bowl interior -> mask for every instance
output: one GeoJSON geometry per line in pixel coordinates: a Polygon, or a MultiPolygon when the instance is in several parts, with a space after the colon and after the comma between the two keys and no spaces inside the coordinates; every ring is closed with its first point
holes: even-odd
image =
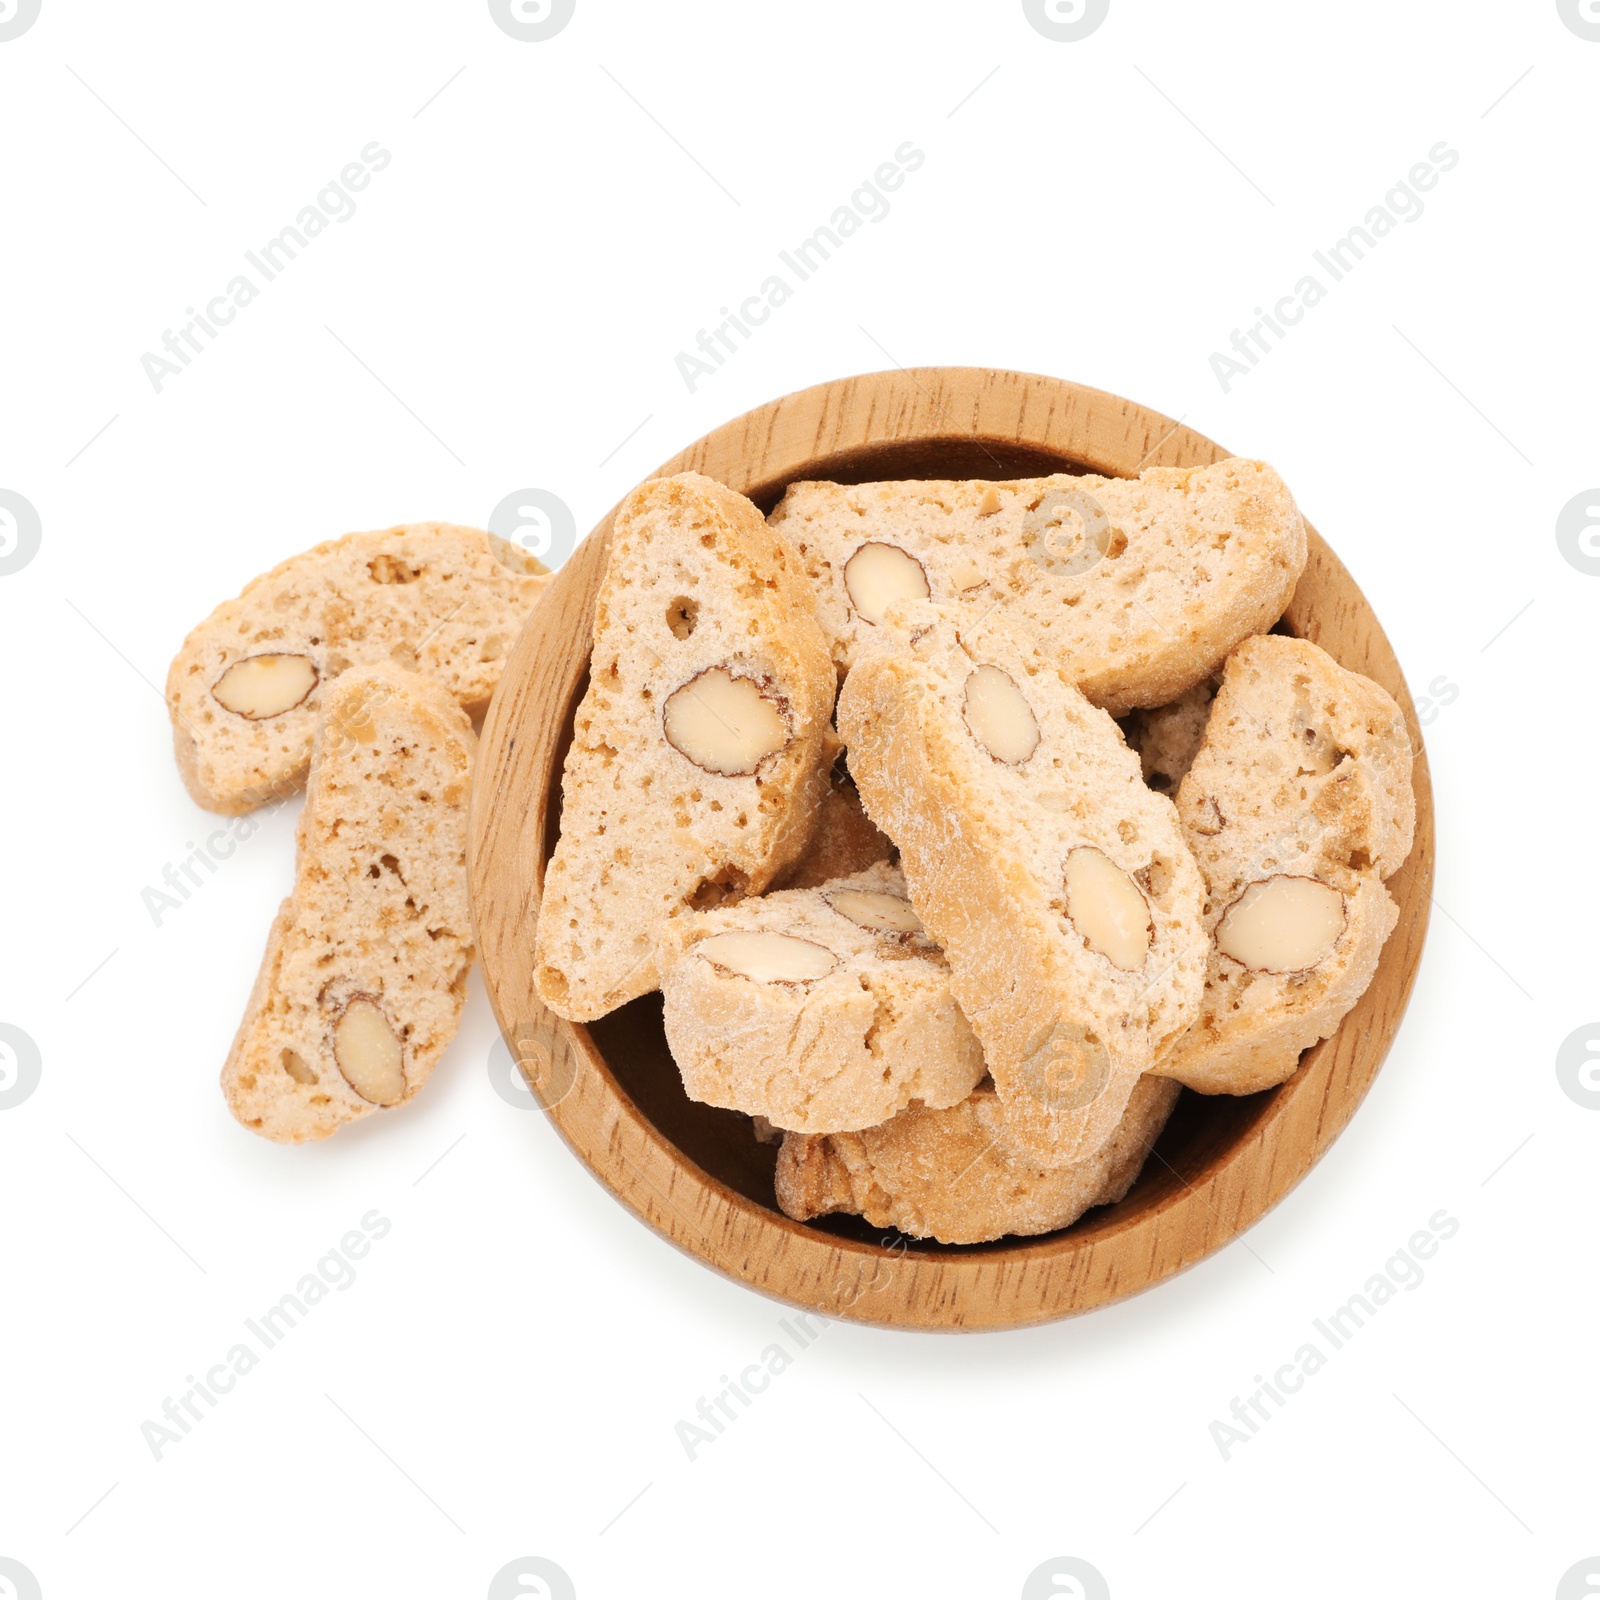
{"type": "MultiPolygon", "coordinates": [[[[694,1167],[749,1200],[779,1215],[774,1196],[775,1147],[757,1142],[747,1116],[689,1100],[665,1039],[659,993],[637,999],[586,1028],[617,1083],[641,1113],[694,1167]]],[[[1282,1087],[1249,1097],[1203,1096],[1185,1090],[1132,1191],[1117,1205],[1093,1209],[1070,1228],[1042,1238],[1091,1235],[1118,1227],[1169,1199],[1174,1190],[1192,1188],[1253,1133],[1282,1087]]],[[[747,495],[768,513],[796,477],[853,483],[905,478],[1008,479],[1061,472],[1086,473],[1096,469],[1064,455],[1010,441],[931,437],[875,444],[818,458],[802,474],[753,485],[747,495]]],[[[837,1214],[804,1225],[818,1233],[879,1245],[884,1233],[857,1216],[837,1214]]],[[[1016,1249],[1019,1240],[1010,1237],[983,1245],[955,1246],[907,1239],[898,1247],[916,1253],[976,1255],[1016,1249]]],[[[557,771],[571,741],[575,711],[589,680],[583,674],[572,697],[554,754],[557,771]]],[[[559,832],[560,787],[552,787],[545,833],[547,861],[559,832]]]]}

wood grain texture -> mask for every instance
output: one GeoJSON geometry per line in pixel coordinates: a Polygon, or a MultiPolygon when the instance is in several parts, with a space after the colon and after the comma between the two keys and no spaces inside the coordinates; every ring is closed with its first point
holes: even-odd
{"type": "MultiPolygon", "coordinates": [[[[1335,555],[1313,530],[1308,566],[1282,624],[1385,687],[1405,711],[1416,754],[1417,831],[1412,855],[1388,885],[1401,911],[1372,985],[1333,1038],[1309,1050],[1287,1084],[1248,1098],[1184,1096],[1135,1188],[1121,1204],[1093,1211],[1071,1228],[1042,1238],[959,1248],[878,1236],[856,1217],[797,1224],[777,1212],[772,1194],[773,1150],[752,1140],[747,1118],[687,1101],[662,1033],[659,995],[646,997],[585,1028],[545,1011],[533,985],[533,936],[543,872],[559,819],[560,767],[585,679],[593,607],[612,516],[606,516],[558,573],[515,644],[483,731],[472,805],[469,863],[478,941],[493,1008],[512,1053],[565,1140],[616,1197],[665,1237],[706,1264],[770,1295],[829,1316],[921,1329],[972,1330],[1033,1324],[1083,1312],[1157,1284],[1229,1242],[1282,1198],[1312,1167],[1349,1120],[1383,1062],[1410,995],[1426,932],[1435,855],[1431,791],[1419,727],[1402,673],[1376,617],[1335,555]]],[[[1208,464],[1232,453],[1144,406],[1061,380],[1003,371],[939,368],[877,374],[821,385],[778,400],[718,428],[651,475],[695,469],[771,508],[789,482],[806,477],[853,481],[919,476],[1007,478],[1067,469],[1130,477],[1148,466],[1208,464]]]]}

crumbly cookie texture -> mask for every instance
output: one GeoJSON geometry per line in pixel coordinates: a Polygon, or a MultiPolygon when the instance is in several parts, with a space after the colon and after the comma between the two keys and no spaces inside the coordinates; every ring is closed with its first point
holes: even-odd
{"type": "Polygon", "coordinates": [[[1286,606],[1308,557],[1305,525],[1283,480],[1265,463],[1236,458],[1196,468],[1151,468],[1135,480],[1064,475],[1009,481],[910,481],[845,485],[811,481],[791,485],[771,518],[801,553],[819,596],[819,613],[841,677],[847,672],[895,599],[924,597],[960,605],[975,616],[998,606],[1032,634],[1095,703],[1119,716],[1134,707],[1166,704],[1213,672],[1240,639],[1270,627],[1286,606]]]}
{"type": "Polygon", "coordinates": [[[1127,743],[1139,755],[1146,784],[1174,798],[1201,745],[1220,680],[1208,677],[1165,706],[1131,712],[1121,723],[1127,743]]]}
{"type": "Polygon", "coordinates": [[[883,1125],[858,1132],[816,1136],[788,1133],[779,1152],[775,1182],[780,1206],[788,1216],[801,1221],[833,1212],[859,1213],[874,1227],[894,1227],[904,1234],[954,1244],[982,1243],[1008,1235],[1037,1235],[1068,1226],[1090,1208],[1122,1200],[1131,1188],[1181,1092],[1172,1081],[1140,1077],[1108,1142],[1078,1162],[1050,1167],[1014,1141],[1004,1109],[989,1082],[949,1110],[911,1107],[883,1125]]]}
{"type": "Polygon", "coordinates": [[[747,499],[697,473],[646,482],[617,510],[596,606],[590,676],[563,769],[560,836],[545,879],[536,933],[536,984],[547,1007],[571,1020],[589,1021],[658,986],[656,942],[672,917],[762,891],[799,858],[810,836],[838,746],[830,723],[835,680],[815,611],[815,598],[796,554],[747,499]]]}
{"type": "Polygon", "coordinates": [[[440,523],[421,523],[343,537],[314,547],[252,581],[190,633],[169,669],[166,693],[180,773],[197,804],[224,814],[239,814],[299,789],[305,780],[315,728],[328,687],[345,670],[389,661],[437,679],[470,714],[483,710],[496,687],[508,649],[547,582],[546,568],[516,547],[484,531],[440,523]]]}
{"type": "Polygon", "coordinates": [[[297,830],[297,884],[274,920],[260,972],[221,1077],[227,1104],[242,1125],[280,1144],[320,1139],[379,1109],[402,1104],[419,1091],[457,1029],[474,952],[466,876],[467,808],[475,740],[470,722],[451,694],[433,679],[384,663],[345,672],[323,693],[306,802],[297,830]]]}
{"type": "Polygon", "coordinates": [[[1016,1139],[1052,1165],[1083,1159],[1112,1136],[1135,1083],[1196,1016],[1205,968],[1201,878],[1180,833],[1172,801],[1145,787],[1137,760],[1109,715],[1089,704],[1056,661],[997,614],[975,619],[956,606],[901,600],[859,655],[839,697],[838,724],[868,814],[897,844],[912,903],[949,962],[953,994],[977,1033],[1016,1139]]]}
{"type": "Polygon", "coordinates": [[[815,829],[803,855],[776,885],[784,889],[812,888],[879,864],[893,861],[894,845],[867,816],[853,781],[841,774],[836,763],[828,789],[818,809],[815,829]]]}
{"type": "Polygon", "coordinates": [[[1177,794],[1185,836],[1206,880],[1207,975],[1200,1016],[1156,1070],[1204,1093],[1250,1093],[1280,1083],[1293,1073],[1304,1048],[1330,1035],[1366,989],[1399,912],[1381,881],[1399,868],[1412,848],[1415,814],[1410,740],[1399,708],[1380,686],[1343,668],[1308,641],[1269,635],[1246,640],[1231,655],[1199,750],[1177,794]]]}
{"type": "Polygon", "coordinates": [[[898,870],[881,864],[812,889],[782,891],[669,921],[659,946],[666,1036],[690,1098],[760,1116],[780,1129],[810,1132],[862,1129],[883,1122],[915,1100],[940,1108],[958,1104],[985,1074],[981,1047],[951,994],[945,960],[920,927],[898,870]]]}

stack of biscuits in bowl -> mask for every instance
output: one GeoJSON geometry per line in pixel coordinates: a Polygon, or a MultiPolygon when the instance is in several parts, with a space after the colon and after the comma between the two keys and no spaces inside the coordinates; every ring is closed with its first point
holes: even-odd
{"type": "Polygon", "coordinates": [[[769,519],[736,492],[691,472],[641,485],[616,514],[595,610],[589,677],[562,772],[560,835],[546,873],[535,938],[535,983],[551,1011],[584,1023],[659,989],[668,1043],[690,1098],[748,1114],[753,1136],[779,1141],[775,1195],[791,1218],[848,1212],[910,1235],[956,1245],[1051,1231],[1128,1192],[1182,1090],[1246,1095],[1288,1079],[1305,1048],[1330,1034],[1367,987],[1397,913],[1384,885],[1412,847],[1411,745],[1394,701],[1308,642],[1273,632],[1306,563],[1306,529],[1283,482],[1264,464],[1238,459],[1137,477],[792,484],[769,519]]]}

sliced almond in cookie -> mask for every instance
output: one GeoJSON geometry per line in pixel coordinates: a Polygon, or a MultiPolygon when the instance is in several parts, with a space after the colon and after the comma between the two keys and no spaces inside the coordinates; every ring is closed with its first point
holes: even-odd
{"type": "Polygon", "coordinates": [[[929,590],[926,574],[921,563],[896,544],[874,541],[861,545],[843,565],[842,579],[851,607],[865,623],[874,624],[881,621],[889,605],[902,598],[928,598],[929,590]]]}
{"type": "Polygon", "coordinates": [[[225,670],[212,687],[212,696],[224,709],[248,720],[264,720],[280,716],[303,703],[317,684],[318,673],[310,658],[304,655],[275,653],[247,657],[235,662],[225,670]]]}
{"type": "Polygon", "coordinates": [[[1228,908],[1216,928],[1215,941],[1219,952],[1247,969],[1283,976],[1311,971],[1331,954],[1347,923],[1343,895],[1336,889],[1312,877],[1281,874],[1251,883],[1228,908]]]}

